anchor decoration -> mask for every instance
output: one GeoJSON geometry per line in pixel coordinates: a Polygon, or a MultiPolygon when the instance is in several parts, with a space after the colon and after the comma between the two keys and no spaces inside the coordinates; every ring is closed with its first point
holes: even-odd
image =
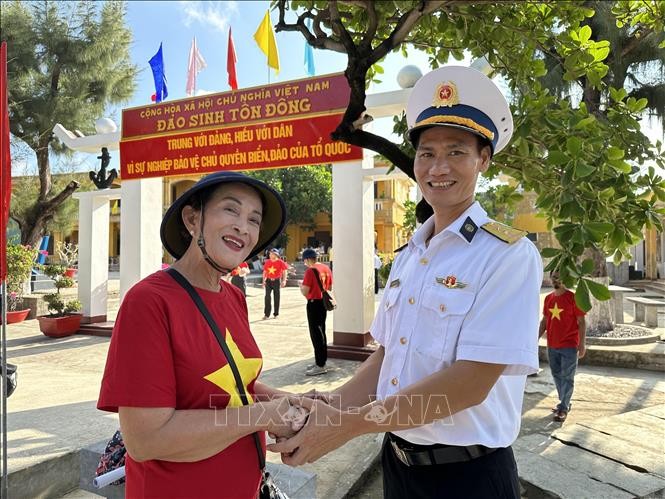
{"type": "Polygon", "coordinates": [[[116,169],[111,169],[107,178],[106,170],[109,164],[111,157],[106,147],[102,147],[101,151],[102,154],[96,158],[101,160],[101,167],[99,172],[90,171],[89,176],[98,189],[105,189],[111,186],[111,185],[118,175],[116,169]]]}

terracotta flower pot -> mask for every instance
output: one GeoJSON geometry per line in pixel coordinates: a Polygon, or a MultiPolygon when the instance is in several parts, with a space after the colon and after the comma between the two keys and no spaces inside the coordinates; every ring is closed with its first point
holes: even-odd
{"type": "Polygon", "coordinates": [[[25,309],[23,310],[7,311],[7,324],[17,323],[21,322],[26,319],[31,309],[25,309]]]}
{"type": "Polygon", "coordinates": [[[78,332],[82,316],[79,313],[62,317],[56,317],[42,316],[38,317],[41,332],[47,336],[57,338],[68,336],[78,332]]]}
{"type": "Polygon", "coordinates": [[[76,276],[77,270],[76,268],[67,268],[65,271],[65,276],[70,278],[74,278],[76,276]]]}

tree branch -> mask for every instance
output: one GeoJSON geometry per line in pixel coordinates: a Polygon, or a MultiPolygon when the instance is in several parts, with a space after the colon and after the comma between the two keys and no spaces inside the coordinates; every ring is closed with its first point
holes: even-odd
{"type": "Polygon", "coordinates": [[[378,25],[378,20],[375,7],[374,2],[370,1],[360,2],[366,5],[363,7],[367,12],[369,20],[368,26],[362,41],[360,45],[360,49],[361,53],[371,50],[373,41],[375,36],[378,25]]]}
{"type": "Polygon", "coordinates": [[[419,6],[408,11],[399,18],[395,27],[389,36],[378,45],[372,52],[369,59],[369,67],[387,55],[394,47],[398,47],[406,38],[415,24],[419,21],[422,16],[429,14],[446,4],[454,3],[449,0],[421,0],[419,6]]]}
{"type": "Polygon", "coordinates": [[[61,192],[52,198],[45,202],[41,203],[41,211],[47,212],[51,210],[54,210],[68,198],[70,197],[75,190],[79,188],[79,182],[72,180],[61,192]]]}
{"type": "Polygon", "coordinates": [[[286,0],[279,0],[279,20],[275,27],[276,32],[287,31],[300,32],[308,43],[313,47],[329,50],[340,53],[346,53],[346,49],[344,45],[328,36],[321,27],[321,21],[330,20],[329,12],[325,11],[319,11],[315,17],[310,11],[306,11],[298,17],[298,21],[294,24],[287,24],[284,19],[286,10],[286,0]],[[303,22],[308,18],[313,20],[313,32],[312,34],[303,22]]]}
{"type": "Polygon", "coordinates": [[[353,40],[346,28],[341,21],[340,14],[337,7],[337,0],[330,0],[328,8],[330,15],[331,26],[333,33],[339,37],[346,50],[349,60],[353,57],[354,58],[359,56],[357,48],[353,41],[353,40]]]}

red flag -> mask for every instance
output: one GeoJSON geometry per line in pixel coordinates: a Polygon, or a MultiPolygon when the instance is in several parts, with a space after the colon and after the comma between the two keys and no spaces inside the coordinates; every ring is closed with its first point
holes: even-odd
{"type": "Polygon", "coordinates": [[[3,41],[0,45],[0,280],[5,281],[7,274],[7,228],[11,195],[11,176],[10,139],[8,108],[7,62],[7,44],[3,41]]]}
{"type": "Polygon", "coordinates": [[[228,43],[227,56],[227,64],[228,82],[230,86],[233,90],[237,90],[238,87],[236,71],[236,67],[235,67],[237,60],[232,34],[231,27],[229,27],[228,43]]]}

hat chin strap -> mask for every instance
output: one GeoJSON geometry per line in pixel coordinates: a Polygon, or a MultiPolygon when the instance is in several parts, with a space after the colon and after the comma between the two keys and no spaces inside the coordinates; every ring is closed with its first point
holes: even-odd
{"type": "Polygon", "coordinates": [[[227,274],[233,270],[222,267],[218,264],[209,256],[205,247],[205,243],[203,235],[204,222],[203,209],[202,207],[201,212],[201,226],[199,236],[197,240],[197,244],[200,249],[205,260],[213,269],[224,274],[227,274]]]}

